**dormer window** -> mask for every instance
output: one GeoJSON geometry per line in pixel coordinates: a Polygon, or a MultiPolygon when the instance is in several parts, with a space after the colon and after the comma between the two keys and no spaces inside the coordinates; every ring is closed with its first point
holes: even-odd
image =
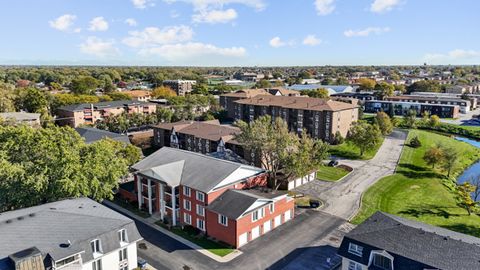
{"type": "Polygon", "coordinates": [[[350,253],[361,257],[363,252],[363,247],[356,244],[350,243],[349,244],[348,252],[350,253]]]}
{"type": "Polygon", "coordinates": [[[372,252],[370,256],[370,265],[372,265],[372,264],[376,267],[380,269],[387,270],[393,270],[393,257],[385,251],[372,251],[372,252]]]}
{"type": "Polygon", "coordinates": [[[100,241],[99,239],[95,239],[90,243],[91,247],[92,253],[101,253],[101,248],[100,241]]]}
{"type": "Polygon", "coordinates": [[[119,239],[120,242],[124,242],[124,243],[128,242],[127,237],[126,229],[120,229],[122,230],[118,231],[118,235],[119,239]]]}

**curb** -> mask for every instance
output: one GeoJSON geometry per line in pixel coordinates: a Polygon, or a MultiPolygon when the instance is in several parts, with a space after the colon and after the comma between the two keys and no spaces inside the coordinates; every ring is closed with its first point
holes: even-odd
{"type": "Polygon", "coordinates": [[[161,227],[148,218],[142,218],[128,210],[123,208],[119,206],[114,203],[104,199],[103,203],[111,208],[123,213],[127,213],[128,215],[133,216],[137,219],[141,221],[148,226],[176,240],[198,252],[216,261],[221,263],[225,263],[230,261],[243,254],[240,250],[236,249],[231,253],[223,257],[216,255],[201,247],[196,244],[161,227]]]}

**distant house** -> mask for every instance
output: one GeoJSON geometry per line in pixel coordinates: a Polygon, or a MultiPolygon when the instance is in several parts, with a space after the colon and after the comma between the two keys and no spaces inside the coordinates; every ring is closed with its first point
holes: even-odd
{"type": "Polygon", "coordinates": [[[354,92],[354,88],[352,86],[348,85],[331,85],[311,84],[296,84],[289,87],[287,88],[289,89],[299,91],[306,90],[325,89],[329,92],[329,96],[330,95],[341,93],[350,93],[354,92]]]}
{"type": "Polygon", "coordinates": [[[7,112],[5,113],[0,113],[0,118],[5,119],[3,120],[11,121],[17,124],[26,124],[32,126],[39,126],[40,124],[40,118],[41,114],[37,113],[16,112],[7,112]]]}
{"type": "Polygon", "coordinates": [[[79,198],[60,201],[23,209],[1,213],[0,218],[0,269],[5,270],[42,269],[67,270],[75,269],[82,270],[131,270],[137,268],[137,242],[142,239],[135,225],[134,221],[88,198],[79,198]]]}
{"type": "Polygon", "coordinates": [[[345,235],[338,252],[343,257],[342,264],[342,270],[364,270],[368,269],[383,270],[424,270],[431,269],[454,270],[467,270],[480,269],[480,239],[475,237],[459,233],[381,212],[377,212],[361,224],[345,235]]]}
{"type": "Polygon", "coordinates": [[[130,140],[129,140],[128,136],[103,130],[98,129],[89,127],[79,127],[74,129],[80,134],[80,136],[84,138],[86,143],[88,144],[96,142],[106,138],[109,138],[113,140],[125,143],[130,144],[130,140]]]}
{"type": "Polygon", "coordinates": [[[394,115],[401,116],[406,115],[410,111],[415,111],[420,118],[426,111],[431,115],[436,115],[441,118],[458,118],[460,110],[460,106],[456,105],[433,104],[429,103],[408,102],[400,101],[383,101],[377,100],[375,101],[366,101],[364,105],[364,112],[369,113],[376,113],[380,111],[387,112],[393,112],[394,115]]]}
{"type": "Polygon", "coordinates": [[[98,120],[102,120],[110,116],[118,115],[124,113],[131,113],[152,114],[156,112],[156,104],[147,102],[143,102],[128,100],[102,102],[91,104],[87,103],[70,105],[61,107],[57,110],[57,123],[60,125],[68,125],[75,128],[83,124],[93,124],[98,120]]]}
{"type": "Polygon", "coordinates": [[[128,95],[132,98],[132,100],[143,102],[149,102],[152,97],[151,96],[151,91],[143,90],[130,90],[132,91],[127,91],[121,92],[128,95]]]}
{"type": "Polygon", "coordinates": [[[242,246],[294,218],[294,200],[288,196],[286,192],[277,191],[272,192],[265,188],[267,181],[267,173],[263,169],[234,162],[228,161],[197,153],[172,148],[164,147],[133,166],[136,184],[135,191],[140,208],[146,209],[152,214],[159,214],[162,220],[167,219],[173,225],[191,226],[199,230],[208,236],[235,247],[242,246]]]}

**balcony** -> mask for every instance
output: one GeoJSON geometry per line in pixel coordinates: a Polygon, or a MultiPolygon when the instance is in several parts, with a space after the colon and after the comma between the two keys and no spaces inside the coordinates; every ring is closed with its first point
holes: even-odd
{"type": "MultiPolygon", "coordinates": [[[[165,201],[164,204],[165,202],[165,207],[170,208],[168,209],[172,209],[172,205],[171,201],[165,201]]],[[[176,209],[179,209],[179,204],[177,199],[176,205],[176,209]]]]}

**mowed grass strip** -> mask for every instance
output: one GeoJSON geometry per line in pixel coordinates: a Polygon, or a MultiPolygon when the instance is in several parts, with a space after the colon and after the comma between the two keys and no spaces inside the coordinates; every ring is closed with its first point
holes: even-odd
{"type": "Polygon", "coordinates": [[[318,180],[327,181],[338,181],[349,173],[346,169],[339,167],[321,166],[317,172],[317,178],[318,180]]]}
{"type": "Polygon", "coordinates": [[[368,149],[364,152],[363,156],[360,155],[360,149],[348,140],[346,140],[343,144],[339,145],[333,145],[331,146],[329,151],[331,155],[344,158],[356,160],[368,160],[373,158],[383,143],[384,138],[382,138],[379,144],[375,147],[368,149]]]}
{"type": "Polygon", "coordinates": [[[452,147],[458,151],[460,155],[459,161],[454,170],[453,175],[458,176],[465,169],[480,158],[480,150],[466,143],[457,141],[449,137],[425,131],[413,130],[409,132],[408,143],[414,136],[418,136],[423,146],[417,149],[405,146],[396,174],[384,178],[368,189],[362,200],[362,208],[352,222],[358,224],[377,211],[382,211],[460,232],[480,237],[480,217],[473,213],[470,217],[466,210],[458,206],[455,193],[449,188],[451,181],[446,179],[444,170],[438,169],[434,170],[423,161],[423,156],[426,149],[438,143],[448,147],[452,147]]]}

